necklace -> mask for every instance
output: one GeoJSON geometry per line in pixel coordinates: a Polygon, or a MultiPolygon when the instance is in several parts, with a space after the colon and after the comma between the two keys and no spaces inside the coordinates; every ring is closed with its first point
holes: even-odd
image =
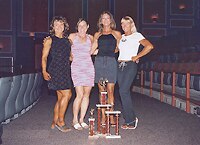
{"type": "Polygon", "coordinates": [[[126,42],[127,40],[125,36],[123,36],[121,40],[122,42],[126,42]]]}

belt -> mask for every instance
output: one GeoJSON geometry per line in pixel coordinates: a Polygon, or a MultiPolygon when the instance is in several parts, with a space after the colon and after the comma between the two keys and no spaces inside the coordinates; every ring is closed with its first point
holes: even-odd
{"type": "Polygon", "coordinates": [[[119,67],[123,72],[124,67],[127,66],[127,63],[123,61],[124,62],[119,62],[119,67]]]}
{"type": "Polygon", "coordinates": [[[118,62],[131,62],[133,60],[118,60],[118,62]]]}

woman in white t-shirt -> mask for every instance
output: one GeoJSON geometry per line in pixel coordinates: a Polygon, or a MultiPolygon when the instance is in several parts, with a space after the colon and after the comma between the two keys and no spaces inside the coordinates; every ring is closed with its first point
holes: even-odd
{"type": "Polygon", "coordinates": [[[126,16],[121,19],[121,26],[124,32],[121,39],[119,43],[119,55],[118,60],[119,64],[118,73],[118,77],[119,91],[121,99],[123,110],[123,116],[125,120],[125,123],[120,127],[123,129],[134,129],[137,127],[138,119],[135,114],[130,92],[130,88],[133,81],[137,73],[137,61],[142,57],[148,53],[153,49],[153,46],[141,33],[137,32],[134,22],[132,18],[128,16],[126,16]],[[138,52],[139,46],[140,44],[144,46],[143,50],[139,53],[138,52]]]}

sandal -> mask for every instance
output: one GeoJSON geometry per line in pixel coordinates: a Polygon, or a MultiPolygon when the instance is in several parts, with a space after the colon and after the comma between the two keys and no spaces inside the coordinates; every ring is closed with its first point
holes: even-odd
{"type": "Polygon", "coordinates": [[[55,127],[60,131],[65,133],[71,131],[71,129],[66,126],[67,125],[60,126],[56,124],[55,123],[55,127]]]}
{"type": "Polygon", "coordinates": [[[135,126],[133,125],[129,125],[125,124],[120,127],[123,129],[135,129],[135,126]]]}
{"type": "Polygon", "coordinates": [[[121,126],[122,129],[127,129],[127,124],[124,124],[122,125],[121,126]]]}
{"type": "Polygon", "coordinates": [[[79,124],[83,127],[81,128],[87,129],[90,127],[84,122],[83,122],[79,124]]]}
{"type": "Polygon", "coordinates": [[[138,122],[138,118],[136,118],[135,122],[134,120],[135,124],[134,125],[130,124],[124,124],[120,127],[123,129],[136,129],[138,122]]]}
{"type": "Polygon", "coordinates": [[[74,129],[78,130],[82,130],[83,129],[81,125],[78,123],[77,123],[73,125],[74,129]]]}

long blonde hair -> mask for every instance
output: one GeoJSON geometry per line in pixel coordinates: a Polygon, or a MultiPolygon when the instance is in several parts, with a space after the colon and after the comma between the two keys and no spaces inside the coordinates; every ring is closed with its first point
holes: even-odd
{"type": "Polygon", "coordinates": [[[131,31],[132,33],[137,32],[137,29],[133,20],[130,16],[126,16],[121,19],[121,23],[124,23],[122,22],[127,21],[131,23],[131,31]]]}
{"type": "Polygon", "coordinates": [[[101,32],[103,31],[103,27],[102,20],[103,15],[105,14],[109,15],[111,21],[110,26],[112,30],[115,30],[116,28],[116,24],[112,14],[108,11],[103,11],[105,12],[102,12],[98,20],[97,27],[98,27],[98,31],[101,32]]]}

